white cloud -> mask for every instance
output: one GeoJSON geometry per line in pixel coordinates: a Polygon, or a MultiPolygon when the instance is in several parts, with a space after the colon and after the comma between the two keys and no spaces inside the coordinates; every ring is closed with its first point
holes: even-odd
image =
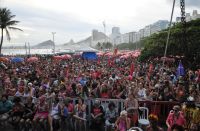
{"type": "MultiPolygon", "coordinates": [[[[120,26],[122,33],[129,31],[136,31],[143,27],[156,21],[160,19],[165,19],[169,20],[171,12],[172,5],[172,1],[168,0],[0,0],[3,1],[3,6],[6,6],[17,16],[16,19],[21,21],[18,27],[22,28],[25,32],[16,32],[20,37],[13,39],[19,43],[29,41],[32,43],[36,44],[44,40],[50,39],[52,38],[51,34],[52,30],[57,32],[56,36],[56,40],[58,44],[64,43],[68,41],[73,37],[76,41],[85,38],[91,34],[91,30],[95,28],[101,31],[103,31],[102,21],[106,21],[107,28],[107,32],[110,33],[112,26],[120,26]],[[30,35],[23,35],[28,34],[30,35]]],[[[176,6],[175,11],[174,17],[180,15],[180,11],[179,6],[176,6]]],[[[190,11],[193,9],[189,6],[185,11],[190,11]]]]}

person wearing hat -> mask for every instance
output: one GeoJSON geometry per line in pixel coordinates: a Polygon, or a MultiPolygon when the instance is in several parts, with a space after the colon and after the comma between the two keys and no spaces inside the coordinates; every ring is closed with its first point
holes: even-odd
{"type": "Polygon", "coordinates": [[[34,88],[32,83],[28,83],[28,87],[30,91],[30,95],[31,97],[35,97],[35,92],[36,94],[35,89],[36,88],[34,88]]]}
{"type": "Polygon", "coordinates": [[[127,117],[127,111],[123,110],[124,111],[121,111],[120,115],[117,119],[115,123],[116,131],[127,131],[130,127],[130,122],[131,124],[130,118],[127,117]]]}
{"type": "Polygon", "coordinates": [[[102,106],[101,105],[100,101],[99,100],[95,100],[94,105],[94,107],[93,105],[91,112],[92,110],[91,114],[92,118],[92,122],[91,129],[95,129],[101,131],[104,123],[104,111],[102,106]]]}
{"type": "Polygon", "coordinates": [[[171,131],[171,127],[175,124],[179,125],[184,127],[186,123],[186,120],[185,119],[182,111],[180,111],[180,106],[176,105],[172,108],[174,109],[171,111],[170,112],[167,118],[166,122],[167,128],[168,126],[168,131],[171,131]]]}

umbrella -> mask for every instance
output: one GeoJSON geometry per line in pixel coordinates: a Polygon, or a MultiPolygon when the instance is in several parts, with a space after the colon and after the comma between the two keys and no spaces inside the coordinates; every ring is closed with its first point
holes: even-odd
{"type": "Polygon", "coordinates": [[[56,60],[62,60],[62,57],[60,56],[54,56],[53,59],[56,60]]]}
{"type": "Polygon", "coordinates": [[[31,57],[27,59],[27,62],[37,62],[39,59],[36,57],[31,57]]]}
{"type": "Polygon", "coordinates": [[[104,54],[104,56],[108,56],[108,57],[113,55],[113,52],[108,52],[104,54]]]}
{"type": "Polygon", "coordinates": [[[97,55],[99,57],[103,56],[105,54],[102,52],[98,52],[97,55]]]}
{"type": "Polygon", "coordinates": [[[15,58],[11,58],[11,62],[15,63],[19,63],[24,61],[24,58],[18,57],[13,57],[15,58]]]}
{"type": "Polygon", "coordinates": [[[185,74],[185,71],[183,66],[180,60],[179,65],[177,69],[177,72],[176,73],[177,77],[182,76],[186,75],[185,74]]]}
{"type": "Polygon", "coordinates": [[[120,55],[120,59],[126,59],[130,56],[126,55],[122,55],[121,57],[120,55]]]}
{"type": "Polygon", "coordinates": [[[72,58],[71,55],[66,54],[61,56],[62,58],[62,60],[67,60],[72,58]]]}
{"type": "Polygon", "coordinates": [[[4,57],[0,57],[0,61],[3,62],[8,62],[10,60],[8,58],[4,57]]]}

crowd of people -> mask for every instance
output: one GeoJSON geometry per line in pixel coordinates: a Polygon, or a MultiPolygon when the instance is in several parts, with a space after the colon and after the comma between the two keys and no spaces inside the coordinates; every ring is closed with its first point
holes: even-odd
{"type": "MultiPolygon", "coordinates": [[[[49,57],[39,57],[39,61],[35,62],[25,62],[15,63],[9,62],[5,63],[1,63],[0,74],[0,125],[7,119],[17,130],[30,129],[37,131],[41,128],[48,129],[44,126],[48,124],[50,130],[56,130],[56,120],[61,120],[61,125],[68,125],[66,130],[83,130],[82,126],[93,130],[104,130],[105,126],[109,130],[125,131],[134,126],[138,126],[138,115],[140,115],[139,107],[140,105],[139,101],[167,101],[180,103],[179,106],[175,106],[166,119],[166,124],[169,130],[178,130],[184,127],[196,131],[199,127],[200,117],[197,115],[188,116],[188,110],[194,110],[198,114],[200,109],[194,104],[200,103],[200,70],[195,70],[185,69],[185,75],[177,75],[176,70],[179,64],[169,63],[164,66],[158,62],[154,63],[153,61],[144,63],[140,63],[135,59],[131,58],[121,59],[118,57],[108,58],[110,57],[101,57],[96,61],[84,60],[80,57],[74,55],[71,59],[63,61],[57,61],[49,57]],[[110,102],[107,107],[103,107],[97,98],[124,100],[123,110],[118,114],[118,108],[114,102],[110,102]],[[92,104],[90,120],[91,120],[89,127],[87,127],[88,115],[88,110],[87,99],[95,99],[92,104]],[[77,102],[73,103],[72,98],[77,98],[77,102]],[[188,117],[196,120],[187,120],[188,117]],[[12,100],[8,99],[11,97],[15,98],[12,100]],[[188,121],[190,121],[188,126],[188,121]]],[[[150,125],[145,129],[148,131],[157,131],[164,130],[158,124],[159,120],[156,116],[149,116],[150,125]]]]}

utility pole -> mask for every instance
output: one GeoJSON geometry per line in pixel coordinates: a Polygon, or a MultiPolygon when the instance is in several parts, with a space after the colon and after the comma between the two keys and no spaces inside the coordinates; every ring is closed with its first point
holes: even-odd
{"type": "MultiPolygon", "coordinates": [[[[165,47],[164,56],[163,63],[162,64],[164,68],[165,62],[165,58],[167,54],[168,45],[171,32],[172,21],[174,12],[175,4],[176,0],[173,0],[172,13],[171,11],[170,23],[167,36],[167,41],[165,47]]],[[[161,74],[162,74],[162,73],[161,72],[161,74]]]]}
{"type": "Polygon", "coordinates": [[[28,43],[29,53],[30,56],[30,43],[28,43]]]}
{"type": "Polygon", "coordinates": [[[104,32],[105,36],[104,43],[106,46],[106,24],[104,20],[103,22],[104,32]]]}
{"type": "Polygon", "coordinates": [[[25,46],[26,54],[27,56],[27,45],[25,41],[25,46]]]}
{"type": "Polygon", "coordinates": [[[181,53],[186,52],[184,53],[188,53],[187,39],[186,36],[186,22],[185,7],[185,0],[180,0],[180,5],[181,13],[181,17],[182,31],[181,43],[182,45],[181,44],[182,50],[181,48],[181,53]]]}
{"type": "Polygon", "coordinates": [[[57,32],[52,32],[53,40],[54,47],[53,49],[53,53],[55,56],[55,42],[54,37],[56,33],[57,32]]]}

